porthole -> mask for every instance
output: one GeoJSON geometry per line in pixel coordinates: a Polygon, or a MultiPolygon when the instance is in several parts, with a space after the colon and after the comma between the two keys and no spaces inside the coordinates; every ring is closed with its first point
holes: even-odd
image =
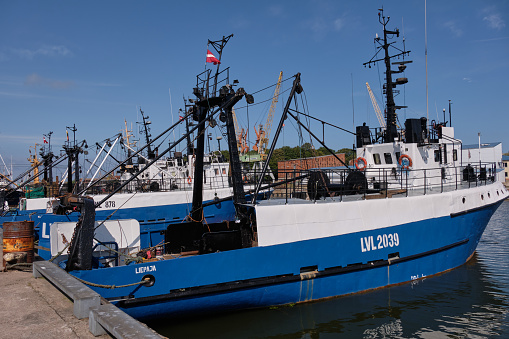
{"type": "Polygon", "coordinates": [[[154,285],[155,281],[155,277],[154,276],[149,274],[150,275],[147,275],[143,276],[142,281],[146,281],[142,285],[146,287],[150,287],[154,285]]]}
{"type": "Polygon", "coordinates": [[[499,196],[499,191],[497,189],[497,196],[499,196]]]}
{"type": "Polygon", "coordinates": [[[462,199],[462,203],[465,204],[466,200],[466,199],[464,196],[462,199]]]}
{"type": "Polygon", "coordinates": [[[488,192],[488,198],[491,198],[490,192],[488,192]]]}
{"type": "Polygon", "coordinates": [[[484,200],[484,197],[482,193],[481,196],[481,200],[484,200]]]}

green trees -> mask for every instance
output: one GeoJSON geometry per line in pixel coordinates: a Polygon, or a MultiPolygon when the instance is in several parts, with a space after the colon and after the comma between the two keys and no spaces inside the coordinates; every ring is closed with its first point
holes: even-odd
{"type": "MultiPolygon", "coordinates": [[[[315,150],[310,143],[304,143],[302,147],[298,146],[294,147],[284,146],[280,148],[274,149],[271,160],[269,161],[269,165],[271,169],[277,169],[279,161],[292,160],[292,159],[307,158],[318,156],[330,155],[330,153],[325,147],[321,147],[315,150]]],[[[343,148],[337,151],[331,150],[335,153],[345,153],[346,161],[347,165],[350,160],[355,158],[355,152],[351,149],[347,148],[343,148]]],[[[229,155],[228,151],[221,151],[227,160],[229,162],[229,155]]]]}

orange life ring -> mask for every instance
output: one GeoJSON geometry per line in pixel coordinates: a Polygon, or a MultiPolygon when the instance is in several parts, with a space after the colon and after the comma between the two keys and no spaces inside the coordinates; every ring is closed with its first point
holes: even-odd
{"type": "Polygon", "coordinates": [[[191,184],[192,180],[192,179],[189,175],[187,180],[188,184],[191,184]]]}
{"type": "Polygon", "coordinates": [[[407,169],[412,166],[413,163],[411,157],[405,154],[404,154],[400,156],[398,161],[400,166],[403,168],[401,169],[407,169]],[[407,165],[403,165],[403,159],[407,159],[408,160],[408,164],[407,165]]]}
{"type": "Polygon", "coordinates": [[[362,157],[358,157],[355,161],[355,166],[358,170],[362,171],[366,169],[367,165],[367,163],[366,159],[362,157]],[[362,166],[359,164],[362,163],[362,166]]]}

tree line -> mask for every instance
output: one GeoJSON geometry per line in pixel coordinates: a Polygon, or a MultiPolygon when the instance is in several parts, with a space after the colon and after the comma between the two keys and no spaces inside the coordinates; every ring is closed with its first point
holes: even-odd
{"type": "MultiPolygon", "coordinates": [[[[308,158],[327,155],[331,154],[325,147],[321,147],[315,150],[310,143],[306,143],[301,146],[292,147],[288,146],[284,146],[273,151],[272,157],[269,162],[270,168],[274,170],[278,168],[278,162],[283,161],[296,159],[303,158],[308,158]]],[[[355,158],[355,152],[351,149],[347,148],[343,148],[336,151],[332,149],[336,155],[338,153],[345,153],[346,163],[355,158]]],[[[229,161],[229,153],[227,150],[223,150],[222,153],[226,160],[229,161]]],[[[247,153],[250,154],[255,155],[256,153],[254,150],[247,153]]]]}

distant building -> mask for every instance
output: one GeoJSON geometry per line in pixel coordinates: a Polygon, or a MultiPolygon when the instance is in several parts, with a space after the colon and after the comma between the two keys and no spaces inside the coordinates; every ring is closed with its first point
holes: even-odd
{"type": "MultiPolygon", "coordinates": [[[[293,177],[293,171],[298,172],[301,170],[306,170],[316,168],[338,167],[343,166],[346,161],[344,153],[339,153],[335,155],[344,162],[342,163],[333,155],[329,155],[307,158],[302,158],[283,161],[278,161],[278,173],[280,173],[280,177],[284,172],[290,173],[287,178],[293,177]]],[[[281,177],[278,179],[285,179],[281,177]]]]}
{"type": "Polygon", "coordinates": [[[502,157],[502,161],[504,170],[505,178],[505,186],[508,187],[509,187],[509,169],[508,165],[509,161],[509,156],[503,155],[502,157]]]}

